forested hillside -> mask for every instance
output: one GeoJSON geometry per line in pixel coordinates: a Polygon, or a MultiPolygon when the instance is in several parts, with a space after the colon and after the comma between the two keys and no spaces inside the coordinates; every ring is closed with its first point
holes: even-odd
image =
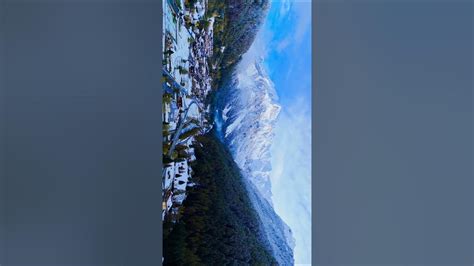
{"type": "Polygon", "coordinates": [[[269,8],[269,0],[209,0],[208,12],[217,15],[214,36],[214,55],[221,68],[226,68],[237,62],[240,58],[250,47],[254,40],[260,26],[269,8]],[[222,53],[221,49],[222,47],[226,47],[222,53]]]}
{"type": "Polygon", "coordinates": [[[263,232],[256,212],[253,208],[238,168],[229,153],[212,131],[206,135],[198,138],[199,143],[195,146],[196,161],[192,166],[195,173],[193,179],[197,185],[189,189],[189,193],[184,205],[182,218],[172,229],[169,223],[164,223],[164,265],[275,265],[276,261],[266,247],[262,244],[263,232]]]}

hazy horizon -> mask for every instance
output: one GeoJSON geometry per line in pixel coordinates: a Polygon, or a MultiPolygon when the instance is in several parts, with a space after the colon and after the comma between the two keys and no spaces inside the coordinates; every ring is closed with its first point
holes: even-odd
{"type": "Polygon", "coordinates": [[[296,244],[294,252],[295,264],[311,264],[311,258],[311,4],[310,0],[303,1],[287,0],[283,1],[272,1],[268,14],[253,45],[244,56],[242,64],[246,64],[261,57],[278,94],[278,104],[282,107],[274,129],[275,136],[271,150],[272,158],[272,167],[271,178],[274,210],[292,229],[296,244]]]}

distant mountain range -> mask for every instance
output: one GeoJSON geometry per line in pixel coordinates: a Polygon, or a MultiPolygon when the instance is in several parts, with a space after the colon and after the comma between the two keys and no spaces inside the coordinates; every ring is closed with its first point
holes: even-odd
{"type": "Polygon", "coordinates": [[[226,144],[232,152],[235,160],[245,175],[255,186],[263,197],[271,204],[271,187],[270,180],[271,162],[270,149],[274,135],[273,128],[281,108],[277,103],[277,96],[272,82],[263,68],[260,60],[244,66],[239,65],[219,94],[221,104],[222,132],[226,144]]]}
{"type": "Polygon", "coordinates": [[[274,136],[273,129],[281,108],[278,104],[278,99],[273,83],[266,72],[261,58],[249,63],[241,61],[244,54],[250,48],[267,13],[269,6],[269,0],[225,0],[225,8],[226,24],[222,33],[217,35],[214,40],[217,47],[226,46],[225,50],[221,57],[220,68],[225,70],[221,78],[215,101],[215,115],[214,119],[217,131],[220,138],[230,151],[244,178],[250,200],[258,215],[263,234],[259,238],[271,252],[280,265],[290,265],[294,264],[293,251],[295,242],[290,229],[275,212],[273,208],[270,177],[270,173],[272,169],[270,150],[274,136]]]}
{"type": "Polygon", "coordinates": [[[259,59],[246,65],[240,64],[231,72],[219,90],[218,97],[216,120],[221,139],[229,149],[235,161],[241,170],[245,180],[251,201],[260,218],[262,228],[265,233],[263,240],[272,251],[280,265],[288,265],[293,263],[293,250],[295,243],[290,229],[275,212],[272,206],[272,198],[270,177],[271,167],[271,160],[270,149],[274,135],[273,130],[281,107],[277,104],[278,99],[273,84],[265,70],[262,64],[263,60],[259,59]]]}
{"type": "Polygon", "coordinates": [[[215,129],[204,136],[199,137],[195,145],[197,159],[191,167],[195,172],[193,180],[197,185],[189,189],[189,195],[184,204],[183,218],[165,239],[165,265],[191,265],[198,263],[221,265],[275,265],[294,265],[293,251],[295,243],[290,229],[276,213],[273,209],[270,178],[271,164],[270,148],[273,140],[273,129],[280,110],[274,86],[263,66],[261,59],[245,65],[241,62],[242,56],[250,48],[267,13],[270,0],[209,0],[207,13],[216,15],[214,38],[214,49],[219,72],[218,79],[219,88],[212,94],[213,99],[211,108],[215,129]]]}

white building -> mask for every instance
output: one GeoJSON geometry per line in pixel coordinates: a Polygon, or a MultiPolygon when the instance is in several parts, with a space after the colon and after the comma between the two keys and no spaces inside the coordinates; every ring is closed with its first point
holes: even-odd
{"type": "Polygon", "coordinates": [[[173,183],[173,179],[175,175],[174,163],[169,163],[165,165],[165,171],[163,179],[163,190],[170,190],[173,183]]]}
{"type": "Polygon", "coordinates": [[[166,216],[166,215],[170,210],[173,204],[172,200],[173,196],[173,195],[172,191],[170,191],[166,193],[163,199],[162,208],[162,220],[164,220],[166,216]]]}
{"type": "Polygon", "coordinates": [[[189,173],[190,169],[189,169],[187,160],[182,160],[184,161],[176,162],[174,167],[175,177],[173,183],[174,192],[175,191],[185,191],[189,178],[189,173]]]}

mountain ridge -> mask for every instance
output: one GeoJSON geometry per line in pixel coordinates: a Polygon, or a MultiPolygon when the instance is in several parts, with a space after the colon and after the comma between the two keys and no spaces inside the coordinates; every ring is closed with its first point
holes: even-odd
{"type": "Polygon", "coordinates": [[[272,169],[270,149],[274,135],[273,130],[281,108],[277,102],[278,98],[273,83],[270,79],[263,65],[262,59],[256,59],[245,65],[240,62],[227,78],[219,92],[216,116],[215,120],[223,142],[229,149],[236,163],[239,167],[247,185],[247,189],[253,205],[259,216],[265,236],[263,240],[272,251],[280,265],[288,265],[293,263],[293,251],[295,243],[291,230],[282,219],[278,216],[273,208],[271,189],[270,174],[272,169]]]}

